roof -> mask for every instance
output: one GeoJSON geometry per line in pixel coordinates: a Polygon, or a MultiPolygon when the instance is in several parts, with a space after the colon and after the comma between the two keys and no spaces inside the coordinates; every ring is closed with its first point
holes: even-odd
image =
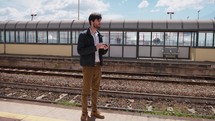
{"type": "MultiPolygon", "coordinates": [[[[112,21],[102,21],[101,29],[106,30],[110,30],[108,29],[115,30],[147,30],[145,31],[154,30],[172,30],[170,31],[179,30],[211,30],[215,31],[215,20],[149,20],[133,21],[129,21],[123,20],[125,21],[110,20],[112,21]]],[[[11,21],[0,21],[0,29],[2,30],[7,29],[5,30],[24,29],[85,29],[89,27],[89,25],[88,21],[74,20],[68,21],[70,20],[54,21],[13,21],[9,20],[11,21]]]]}

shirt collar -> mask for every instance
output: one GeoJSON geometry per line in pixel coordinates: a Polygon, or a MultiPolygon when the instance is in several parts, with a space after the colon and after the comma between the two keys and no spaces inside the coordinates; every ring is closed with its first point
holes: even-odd
{"type": "Polygon", "coordinates": [[[97,32],[96,30],[94,34],[90,28],[90,31],[91,35],[98,35],[98,30],[97,32]]]}

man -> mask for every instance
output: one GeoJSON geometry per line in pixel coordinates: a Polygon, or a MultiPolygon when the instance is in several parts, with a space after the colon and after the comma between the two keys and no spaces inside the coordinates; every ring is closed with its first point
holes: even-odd
{"type": "Polygon", "coordinates": [[[90,87],[91,89],[91,117],[99,118],[100,119],[104,119],[104,116],[100,114],[100,113],[97,109],[97,105],[98,93],[100,84],[101,76],[101,67],[103,64],[103,60],[102,55],[106,54],[108,49],[108,45],[107,44],[103,44],[102,36],[99,32],[98,29],[99,29],[101,25],[101,21],[102,17],[101,14],[96,13],[92,13],[89,17],[88,19],[89,19],[90,28],[89,28],[81,33],[80,34],[78,40],[78,45],[77,50],[80,56],[80,64],[83,68],[82,73],[83,73],[82,102],[82,110],[81,121],[89,121],[89,118],[87,110],[87,103],[88,97],[90,94],[90,87]]]}

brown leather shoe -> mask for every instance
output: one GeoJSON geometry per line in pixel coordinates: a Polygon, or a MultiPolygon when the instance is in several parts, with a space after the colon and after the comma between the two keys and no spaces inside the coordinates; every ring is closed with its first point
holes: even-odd
{"type": "Polygon", "coordinates": [[[81,121],[90,121],[90,119],[88,115],[88,113],[85,113],[81,115],[81,121]]]}
{"type": "Polygon", "coordinates": [[[96,111],[92,111],[91,113],[91,117],[94,117],[100,119],[104,119],[105,118],[103,114],[102,116],[101,114],[98,110],[96,111]]]}

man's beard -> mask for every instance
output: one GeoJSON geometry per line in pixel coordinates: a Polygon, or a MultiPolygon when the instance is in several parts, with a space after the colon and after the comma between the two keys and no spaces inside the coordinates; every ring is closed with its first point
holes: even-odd
{"type": "Polygon", "coordinates": [[[97,29],[100,29],[100,25],[97,25],[93,24],[93,27],[97,29]]]}

